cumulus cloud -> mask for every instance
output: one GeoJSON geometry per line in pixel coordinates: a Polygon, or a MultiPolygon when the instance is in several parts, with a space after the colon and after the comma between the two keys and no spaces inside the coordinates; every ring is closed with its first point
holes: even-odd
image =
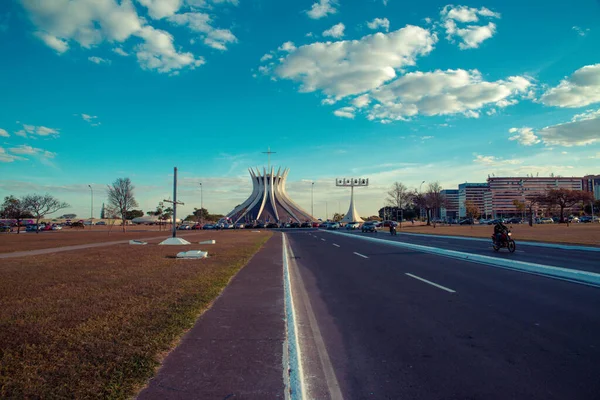
{"type": "Polygon", "coordinates": [[[88,57],[88,60],[96,64],[100,64],[105,63],[109,64],[112,62],[109,60],[105,59],[95,56],[90,56],[92,57],[88,57]]]}
{"type": "Polygon", "coordinates": [[[278,48],[279,51],[292,52],[296,50],[296,47],[294,43],[290,41],[288,41],[284,43],[278,48]]]}
{"type": "Polygon", "coordinates": [[[202,57],[196,58],[191,52],[181,53],[176,50],[173,43],[173,38],[171,34],[165,31],[156,29],[150,26],[146,26],[141,29],[140,35],[145,41],[136,47],[136,56],[140,65],[143,69],[154,70],[163,73],[167,73],[179,70],[185,67],[193,69],[205,63],[202,57]]]}
{"type": "Polygon", "coordinates": [[[389,31],[390,21],[386,18],[376,18],[371,21],[367,23],[368,28],[375,30],[380,28],[384,28],[386,32],[389,31]]]}
{"type": "Polygon", "coordinates": [[[492,22],[482,25],[468,25],[464,27],[459,27],[457,23],[462,24],[479,22],[479,17],[492,18],[500,18],[500,14],[492,11],[484,7],[478,9],[464,6],[457,6],[447,5],[442,9],[441,13],[442,24],[446,32],[446,37],[450,42],[454,43],[458,40],[460,49],[465,50],[465,49],[478,48],[482,42],[492,37],[496,32],[496,25],[492,22]]]}
{"type": "MultiPolygon", "coordinates": [[[[20,0],[36,28],[35,35],[49,47],[60,53],[67,52],[74,41],[87,50],[104,42],[118,44],[112,51],[123,56],[130,54],[119,45],[132,37],[140,38],[143,42],[135,46],[134,52],[142,68],[154,70],[163,73],[175,73],[184,68],[192,69],[204,63],[204,59],[189,52],[181,51],[175,47],[173,36],[168,32],[150,25],[151,20],[166,19],[177,25],[186,25],[193,31],[202,33],[205,45],[224,51],[228,44],[238,40],[228,29],[217,29],[212,26],[210,15],[197,12],[176,14],[183,7],[202,6],[211,7],[206,1],[182,0],[135,0],[147,10],[150,19],[139,16],[132,0],[20,0]]],[[[237,1],[225,0],[211,0],[211,4],[227,3],[237,5],[237,1]]],[[[100,57],[90,57],[91,62],[100,62],[100,57]]]]}
{"type": "Polygon", "coordinates": [[[370,99],[368,94],[364,94],[355,98],[352,100],[352,104],[357,108],[362,108],[368,106],[371,100],[370,99]]]}
{"type": "Polygon", "coordinates": [[[306,11],[307,15],[312,19],[319,19],[325,17],[330,14],[334,14],[338,11],[335,7],[337,6],[337,0],[320,0],[312,5],[310,10],[306,11]]]}
{"type": "Polygon", "coordinates": [[[4,148],[0,147],[0,162],[8,163],[13,162],[17,160],[26,160],[25,158],[11,154],[8,153],[4,148]]]}
{"type": "Polygon", "coordinates": [[[514,134],[508,139],[512,141],[516,141],[520,144],[526,146],[530,146],[541,142],[538,136],[536,136],[532,128],[526,127],[520,128],[511,128],[508,133],[514,134]]]}
{"type": "Polygon", "coordinates": [[[544,93],[540,100],[543,104],[553,106],[573,108],[578,107],[583,107],[595,103],[600,102],[600,63],[585,66],[575,71],[571,76],[564,79],[560,82],[558,86],[551,88],[544,93]]]}
{"type": "MultiPolygon", "coordinates": [[[[23,155],[30,156],[37,158],[41,162],[47,165],[52,165],[51,161],[56,155],[56,153],[37,148],[27,145],[22,145],[8,149],[13,154],[8,156],[10,157],[12,156],[13,160],[23,160],[27,159],[19,156],[23,155]]],[[[7,162],[12,162],[11,160],[7,162]]]]}
{"type": "Polygon", "coordinates": [[[34,136],[51,136],[58,137],[60,133],[58,129],[51,128],[43,126],[37,126],[26,124],[22,124],[23,128],[15,133],[15,135],[23,137],[27,137],[27,135],[34,136]]]}
{"type": "MultiPolygon", "coordinates": [[[[271,72],[275,77],[292,80],[300,83],[300,92],[312,92],[320,90],[329,97],[339,98],[372,90],[396,77],[396,70],[414,65],[418,56],[426,55],[432,51],[437,38],[431,31],[410,25],[396,31],[385,34],[381,32],[366,36],[358,40],[350,40],[331,42],[318,42],[296,48],[288,48],[289,54],[271,72]]],[[[281,50],[285,50],[282,45],[281,50]]]]}
{"type": "Polygon", "coordinates": [[[342,23],[338,23],[330,28],[330,29],[326,30],[323,32],[323,36],[326,37],[340,38],[344,36],[345,25],[342,23]]]}
{"type": "Polygon", "coordinates": [[[115,49],[114,47],[112,51],[117,54],[123,56],[129,56],[129,54],[120,47],[116,47],[115,49]]]}
{"type": "Polygon", "coordinates": [[[593,111],[591,110],[584,113],[575,115],[570,122],[549,126],[542,129],[537,132],[547,146],[558,145],[566,147],[589,145],[600,141],[600,109],[593,111]]]}
{"type": "Polygon", "coordinates": [[[494,156],[488,156],[476,155],[476,157],[473,161],[474,163],[486,166],[498,166],[517,165],[522,164],[524,160],[516,159],[508,159],[498,158],[494,156]]]}
{"type": "Polygon", "coordinates": [[[148,14],[154,19],[159,19],[171,16],[175,14],[182,6],[182,0],[136,0],[148,9],[148,14]]]}
{"type": "Polygon", "coordinates": [[[263,62],[269,60],[273,58],[273,55],[268,53],[266,54],[265,54],[261,57],[260,61],[263,62]]]}
{"type": "Polygon", "coordinates": [[[340,117],[353,119],[355,116],[354,111],[356,110],[352,107],[344,107],[334,111],[334,115],[340,117]]]}
{"type": "Polygon", "coordinates": [[[479,116],[479,110],[487,105],[504,106],[508,100],[513,105],[518,96],[526,91],[532,84],[527,78],[519,76],[512,76],[507,79],[490,82],[484,80],[480,72],[476,70],[468,71],[460,69],[456,70],[437,70],[433,72],[417,72],[409,73],[371,92],[370,96],[379,102],[370,109],[368,119],[385,119],[400,120],[420,114],[430,116],[437,115],[462,114],[468,117],[475,118],[479,116]]]}
{"type": "Polygon", "coordinates": [[[187,26],[191,31],[201,33],[204,35],[204,43],[209,46],[221,50],[226,50],[228,44],[237,42],[236,36],[228,29],[218,29],[211,26],[212,20],[209,14],[198,12],[189,12],[187,13],[176,14],[169,17],[168,20],[176,25],[187,26]]]}
{"type": "Polygon", "coordinates": [[[7,131],[1,128],[0,129],[0,137],[8,137],[10,136],[7,131]]]}

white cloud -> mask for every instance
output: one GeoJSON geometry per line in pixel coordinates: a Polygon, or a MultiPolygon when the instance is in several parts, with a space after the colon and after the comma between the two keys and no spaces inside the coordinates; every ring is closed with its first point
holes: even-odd
{"type": "Polygon", "coordinates": [[[146,26],[141,30],[140,35],[145,41],[136,47],[136,55],[141,67],[145,69],[156,70],[162,73],[167,73],[179,70],[185,67],[193,69],[205,63],[202,57],[196,58],[191,52],[183,53],[176,52],[173,42],[173,38],[171,34],[165,31],[155,29],[150,26],[146,26]]]}
{"type": "Polygon", "coordinates": [[[97,118],[99,117],[86,114],[76,114],[74,115],[81,116],[82,119],[87,122],[90,123],[91,126],[99,126],[100,124],[99,122],[95,122],[97,118]]]}
{"type": "Polygon", "coordinates": [[[552,106],[576,108],[577,107],[583,107],[595,103],[600,102],[600,63],[585,66],[577,70],[569,77],[562,80],[559,85],[546,91],[542,96],[540,100],[543,104],[552,106]]]}
{"type": "Polygon", "coordinates": [[[211,24],[212,19],[209,14],[198,12],[190,12],[186,13],[176,14],[169,17],[168,20],[173,23],[180,26],[187,26],[191,31],[201,33],[205,35],[204,40],[205,44],[216,49],[223,50],[227,49],[227,44],[236,43],[237,39],[233,33],[228,29],[220,29],[214,28],[211,24]]]}
{"type": "Polygon", "coordinates": [[[386,32],[389,31],[390,21],[386,18],[376,18],[371,21],[372,22],[367,22],[367,26],[371,29],[375,30],[381,28],[379,27],[384,28],[386,32]]]}
{"type": "Polygon", "coordinates": [[[20,131],[16,131],[15,134],[16,135],[20,137],[27,137],[27,134],[25,130],[18,130],[20,131]]]}
{"type": "Polygon", "coordinates": [[[447,5],[442,10],[440,14],[446,31],[447,39],[453,43],[458,39],[459,41],[459,48],[463,50],[467,49],[476,48],[484,41],[492,37],[496,32],[496,25],[490,21],[487,25],[468,25],[465,27],[458,27],[456,23],[471,23],[479,21],[479,17],[492,18],[500,18],[500,14],[483,7],[479,9],[462,6],[457,6],[447,5]]]}
{"type": "Polygon", "coordinates": [[[352,107],[344,107],[334,111],[334,115],[340,117],[353,119],[355,116],[354,111],[356,110],[352,107]]]}
{"type": "Polygon", "coordinates": [[[60,134],[59,133],[57,129],[50,128],[43,126],[38,126],[35,133],[40,136],[51,136],[49,135],[57,136],[60,134]]]}
{"type": "Polygon", "coordinates": [[[34,136],[34,135],[41,136],[52,136],[57,137],[60,133],[58,129],[50,128],[43,126],[37,126],[26,124],[22,124],[23,129],[16,132],[15,131],[15,135],[22,137],[27,137],[27,134],[34,136]]]}
{"type": "Polygon", "coordinates": [[[50,159],[55,157],[57,153],[55,153],[38,148],[35,148],[28,145],[22,145],[9,149],[11,153],[21,155],[39,156],[42,159],[50,159]]]}
{"type": "Polygon", "coordinates": [[[555,125],[546,127],[537,132],[546,145],[558,145],[566,147],[589,145],[600,141],[600,109],[575,115],[570,122],[555,125]]]}
{"type": "Polygon", "coordinates": [[[321,104],[326,105],[332,105],[336,103],[335,99],[331,98],[326,98],[321,101],[321,104]]]}
{"type": "Polygon", "coordinates": [[[508,139],[512,141],[516,141],[520,144],[526,146],[530,146],[541,142],[538,136],[536,136],[532,128],[526,127],[521,128],[511,128],[508,132],[514,135],[508,139]]]}
{"type": "Polygon", "coordinates": [[[317,42],[289,50],[290,54],[273,70],[275,77],[296,81],[301,84],[300,92],[323,91],[326,95],[339,98],[371,90],[396,77],[396,70],[408,66],[414,65],[417,57],[431,52],[437,40],[436,35],[425,29],[410,25],[396,31],[385,34],[381,32],[365,36],[359,40],[330,42],[317,42]]]}
{"type": "Polygon", "coordinates": [[[1,128],[0,129],[0,137],[8,137],[10,136],[7,131],[1,128]]]}
{"type": "Polygon", "coordinates": [[[523,160],[515,159],[506,159],[498,158],[494,156],[488,156],[476,155],[476,157],[473,161],[474,163],[481,164],[487,166],[491,166],[514,165],[518,165],[523,163],[523,160]]]}
{"type": "Polygon", "coordinates": [[[578,26],[573,26],[572,29],[580,36],[585,36],[589,33],[590,29],[588,28],[584,29],[578,26]]]}
{"type": "Polygon", "coordinates": [[[338,4],[336,0],[319,0],[319,2],[313,4],[310,10],[306,11],[307,15],[312,19],[319,19],[325,17],[329,14],[335,14],[338,10],[334,7],[338,4]]]}
{"type": "Polygon", "coordinates": [[[370,99],[368,94],[364,94],[355,98],[352,100],[352,104],[357,108],[361,108],[366,107],[370,103],[370,99]]]}
{"type": "Polygon", "coordinates": [[[148,14],[154,19],[159,19],[171,16],[175,14],[182,6],[182,0],[136,0],[148,9],[148,14]]]}
{"type": "Polygon", "coordinates": [[[468,71],[459,69],[442,71],[409,73],[371,92],[371,97],[378,101],[371,109],[369,113],[369,119],[387,119],[400,120],[420,114],[429,116],[436,115],[462,114],[468,117],[475,118],[479,117],[479,110],[485,106],[496,105],[504,105],[508,99],[512,105],[517,100],[514,98],[525,92],[533,84],[527,79],[520,76],[512,76],[505,80],[500,80],[492,82],[484,80],[480,72],[476,70],[468,71]]]}
{"type": "Polygon", "coordinates": [[[25,158],[11,154],[7,153],[5,149],[1,147],[0,148],[0,162],[8,163],[13,162],[17,160],[26,160],[25,158]]]}
{"type": "Polygon", "coordinates": [[[279,51],[292,52],[296,50],[297,49],[293,42],[289,41],[288,41],[284,43],[278,48],[279,51]]]}
{"type": "Polygon", "coordinates": [[[326,30],[322,33],[324,37],[327,37],[340,38],[344,36],[345,25],[342,23],[338,23],[330,28],[330,29],[326,30]]]}
{"type": "Polygon", "coordinates": [[[117,54],[123,56],[129,56],[129,54],[120,47],[116,47],[115,49],[114,47],[112,51],[117,54]]]}
{"type": "Polygon", "coordinates": [[[36,32],[35,35],[39,38],[49,47],[55,50],[60,54],[66,52],[69,48],[68,43],[64,40],[57,38],[57,37],[44,32],[36,32]]]}
{"type": "Polygon", "coordinates": [[[88,60],[94,63],[98,64],[105,63],[109,64],[112,62],[109,60],[105,59],[95,56],[90,56],[92,57],[88,57],[88,60]]]}
{"type": "Polygon", "coordinates": [[[260,61],[263,62],[269,60],[273,58],[273,55],[268,53],[266,54],[265,54],[261,57],[260,61]]]}
{"type": "MultiPolygon", "coordinates": [[[[203,59],[188,52],[176,50],[173,36],[168,32],[154,28],[145,18],[139,16],[131,0],[20,0],[37,30],[35,34],[49,46],[58,52],[63,53],[69,49],[70,42],[75,42],[87,50],[104,42],[116,44],[122,43],[133,36],[141,38],[143,42],[137,45],[134,50],[141,68],[155,70],[162,73],[175,73],[184,68],[192,69],[204,63],[203,59]]],[[[147,6],[149,15],[153,18],[175,17],[175,13],[182,5],[182,0],[138,0],[141,5],[147,6]]],[[[227,42],[233,41],[231,31],[211,28],[205,32],[209,45],[222,49],[227,42]]],[[[122,56],[128,53],[118,46],[114,51],[122,56]]]]}

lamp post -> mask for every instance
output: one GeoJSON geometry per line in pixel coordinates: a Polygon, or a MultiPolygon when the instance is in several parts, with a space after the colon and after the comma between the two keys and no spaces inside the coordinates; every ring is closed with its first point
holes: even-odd
{"type": "Polygon", "coordinates": [[[326,200],[326,221],[328,221],[328,203],[326,200]]]}
{"type": "Polygon", "coordinates": [[[315,218],[314,217],[314,182],[312,182],[311,187],[311,217],[315,218]]]}
{"type": "Polygon", "coordinates": [[[201,224],[203,224],[203,186],[201,182],[199,183],[201,194],[201,208],[200,215],[201,213],[200,219],[201,224]]]}
{"type": "Polygon", "coordinates": [[[93,223],[93,187],[92,189],[91,185],[88,185],[89,189],[90,187],[91,195],[91,201],[90,218],[90,229],[92,229],[93,223]]]}

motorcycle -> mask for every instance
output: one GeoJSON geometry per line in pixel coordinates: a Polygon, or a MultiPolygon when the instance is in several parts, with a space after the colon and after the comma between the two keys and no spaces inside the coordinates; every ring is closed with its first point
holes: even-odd
{"type": "Polygon", "coordinates": [[[495,233],[492,237],[492,243],[494,251],[498,252],[500,248],[507,248],[511,254],[516,250],[516,243],[512,238],[512,234],[510,230],[507,231],[500,234],[500,240],[497,239],[495,233]]]}

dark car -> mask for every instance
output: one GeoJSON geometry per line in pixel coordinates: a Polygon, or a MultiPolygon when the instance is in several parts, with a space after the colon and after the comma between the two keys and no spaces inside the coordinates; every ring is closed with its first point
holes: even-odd
{"type": "Polygon", "coordinates": [[[248,224],[247,222],[244,226],[245,229],[252,229],[256,226],[252,223],[250,221],[248,224]]]}
{"type": "Polygon", "coordinates": [[[279,228],[279,225],[277,223],[271,222],[266,225],[266,228],[272,229],[273,228],[279,228]]]}
{"type": "Polygon", "coordinates": [[[266,227],[265,223],[260,222],[256,224],[255,227],[256,228],[260,229],[264,229],[266,227]]]}
{"type": "Polygon", "coordinates": [[[376,223],[368,221],[362,224],[361,231],[364,232],[368,232],[377,233],[376,227],[376,223]]]}
{"type": "Polygon", "coordinates": [[[210,230],[215,229],[215,225],[213,224],[204,224],[202,228],[204,230],[210,230]]]}
{"type": "Polygon", "coordinates": [[[323,222],[317,227],[322,228],[327,228],[328,224],[327,222],[323,222]]]}
{"type": "Polygon", "coordinates": [[[300,223],[296,222],[292,223],[291,223],[290,227],[293,228],[300,228],[301,224],[300,226],[300,223]]]}
{"type": "Polygon", "coordinates": [[[9,225],[2,225],[4,226],[0,226],[0,232],[12,232],[12,227],[9,225]]]}
{"type": "Polygon", "coordinates": [[[472,219],[466,218],[468,219],[464,219],[459,222],[459,225],[470,225],[474,223],[473,219],[472,219]]]}
{"type": "Polygon", "coordinates": [[[301,224],[301,228],[311,228],[312,226],[313,225],[309,222],[305,222],[301,224]]]}

